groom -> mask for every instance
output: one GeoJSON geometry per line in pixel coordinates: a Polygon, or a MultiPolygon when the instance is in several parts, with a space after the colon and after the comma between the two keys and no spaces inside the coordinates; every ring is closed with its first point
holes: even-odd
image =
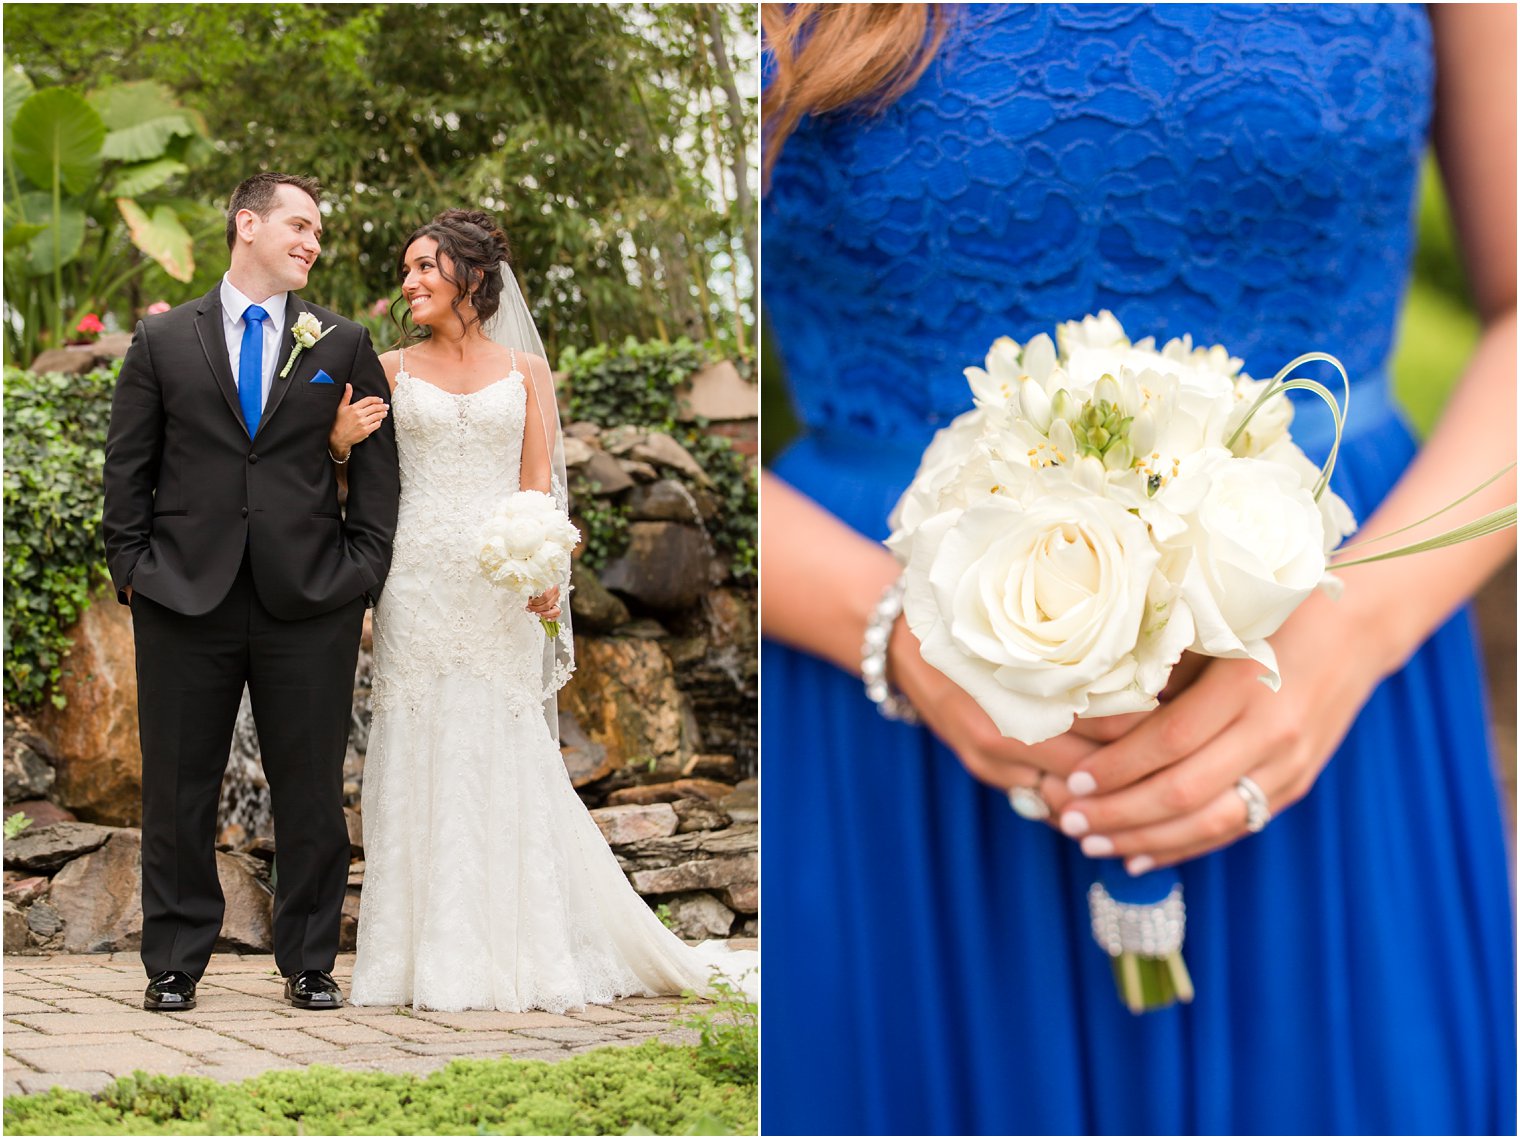
{"type": "Polygon", "coordinates": [[[309,178],[264,172],[236,187],[227,208],[228,273],[206,296],[139,322],[116,384],[105,454],[103,528],[109,569],[120,600],[131,607],[136,651],[142,755],[142,957],[149,979],[143,1007],[154,1011],[189,1010],[222,923],[224,901],[216,870],[214,839],[220,788],[242,692],[248,689],[273,802],[278,858],[273,947],[289,1003],[304,1009],[339,1008],[344,1001],[333,977],[350,847],[342,807],[342,772],[363,614],[379,593],[389,566],[399,493],[395,435],[388,421],[349,459],[346,511],[341,512],[327,436],[347,383],[356,398],[390,393],[365,329],[297,297],[321,249],[320,186],[309,178]]]}

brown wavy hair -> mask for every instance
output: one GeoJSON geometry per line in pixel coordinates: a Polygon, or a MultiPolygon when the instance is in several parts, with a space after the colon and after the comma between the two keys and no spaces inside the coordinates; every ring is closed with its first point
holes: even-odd
{"type": "MultiPolygon", "coordinates": [[[[510,261],[510,248],[507,237],[494,216],[485,211],[454,208],[443,211],[411,234],[402,246],[398,259],[398,276],[404,278],[406,253],[419,238],[430,237],[437,241],[438,269],[441,276],[459,291],[450,305],[467,329],[470,324],[485,324],[498,310],[503,282],[497,270],[498,263],[510,261]],[[475,316],[467,321],[461,307],[468,297],[473,307],[475,316]],[[446,256],[452,264],[452,273],[441,258],[446,256]]],[[[411,321],[410,310],[402,303],[402,312],[397,322],[407,343],[423,338],[421,330],[411,321]]]]}
{"type": "Polygon", "coordinates": [[[939,4],[763,3],[762,26],[767,50],[772,54],[774,73],[762,99],[763,184],[769,184],[770,173],[784,143],[804,116],[820,114],[855,105],[873,114],[882,111],[912,87],[930,63],[949,26],[950,12],[939,4]]]}

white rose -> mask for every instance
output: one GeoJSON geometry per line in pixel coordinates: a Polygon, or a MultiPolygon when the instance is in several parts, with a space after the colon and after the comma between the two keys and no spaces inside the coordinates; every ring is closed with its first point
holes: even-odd
{"type": "Polygon", "coordinates": [[[547,536],[547,529],[544,519],[530,515],[522,515],[506,519],[499,530],[508,553],[518,558],[529,558],[543,545],[547,536]]]}
{"type": "Polygon", "coordinates": [[[1274,652],[1266,640],[1328,575],[1320,508],[1294,471],[1276,462],[1229,457],[1215,451],[1178,477],[1158,496],[1184,519],[1187,529],[1179,545],[1191,549],[1180,587],[1195,624],[1195,650],[1217,657],[1250,657],[1270,670],[1265,680],[1275,690],[1279,683],[1274,652]]]}
{"type": "MultiPolygon", "coordinates": [[[[1141,673],[1155,673],[1138,655],[1158,555],[1143,522],[1117,504],[1097,496],[1062,489],[1025,504],[1000,496],[923,521],[905,570],[904,614],[926,660],[967,691],[1006,735],[1032,744],[1067,731],[1073,716],[1087,710],[1093,693],[1105,694],[1110,709],[1150,706],[1156,694],[1140,690],[1141,673]]],[[[1153,650],[1167,638],[1152,638],[1153,650]]]]}
{"type": "MultiPolygon", "coordinates": [[[[1327,487],[1317,502],[1324,526],[1324,551],[1327,555],[1335,549],[1344,538],[1354,533],[1358,525],[1353,513],[1344,501],[1327,487]]],[[[1320,476],[1320,467],[1313,462],[1290,437],[1283,435],[1263,451],[1257,458],[1284,466],[1296,473],[1302,486],[1311,493],[1320,476]]]]}

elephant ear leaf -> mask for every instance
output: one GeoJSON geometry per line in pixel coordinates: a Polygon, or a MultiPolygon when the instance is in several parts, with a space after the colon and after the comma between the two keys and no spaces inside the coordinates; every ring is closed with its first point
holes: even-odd
{"type": "Polygon", "coordinates": [[[163,157],[172,140],[181,136],[193,136],[199,132],[189,112],[177,104],[165,88],[150,80],[116,85],[91,93],[90,102],[109,129],[103,148],[105,157],[130,163],[143,163],[163,157]]]}
{"type": "Polygon", "coordinates": [[[33,84],[19,65],[12,64],[7,61],[4,66],[3,108],[5,129],[8,135],[12,123],[21,106],[35,91],[33,84]]]}
{"type": "Polygon", "coordinates": [[[83,194],[89,187],[101,166],[106,127],[99,114],[77,92],[61,87],[37,91],[23,102],[10,125],[7,158],[16,163],[31,182],[40,188],[51,188],[57,182],[71,194],[83,194]]]}
{"type": "Polygon", "coordinates": [[[159,264],[170,277],[182,282],[189,282],[194,274],[193,240],[173,209],[167,205],[159,205],[151,216],[135,202],[126,198],[119,198],[117,206],[128,226],[132,241],[139,250],[159,264]]]}

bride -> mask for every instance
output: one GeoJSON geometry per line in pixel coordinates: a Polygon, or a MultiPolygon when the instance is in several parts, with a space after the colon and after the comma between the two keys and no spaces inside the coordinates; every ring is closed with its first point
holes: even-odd
{"type": "Polygon", "coordinates": [[[520,489],[548,492],[567,508],[562,447],[550,367],[508,262],[507,238],[487,212],[452,209],[418,229],[405,243],[400,266],[410,345],[381,357],[392,391],[391,409],[374,397],[342,409],[329,442],[336,462],[394,412],[401,473],[399,514],[391,570],[374,614],[372,719],[362,792],[366,869],[351,996],[355,1005],[409,1004],[430,1009],[566,1010],[634,994],[655,995],[707,988],[710,959],[669,932],[633,890],[572,786],[558,750],[555,692],[573,670],[570,619],[559,587],[523,603],[486,580],[477,562],[479,529],[503,498],[520,489]],[[548,638],[539,619],[560,621],[558,637],[548,638]]]}

